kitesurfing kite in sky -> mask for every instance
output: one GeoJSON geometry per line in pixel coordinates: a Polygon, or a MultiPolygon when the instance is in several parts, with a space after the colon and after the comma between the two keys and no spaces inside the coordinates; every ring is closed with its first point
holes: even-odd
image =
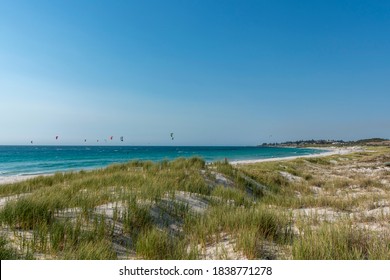
{"type": "MultiPolygon", "coordinates": [[[[108,141],[108,139],[112,141],[113,141],[114,137],[115,136],[111,136],[107,139],[104,139],[104,142],[107,143],[108,141]]],[[[124,140],[124,136],[120,136],[119,138],[122,143],[124,140]]],[[[174,140],[174,134],[172,133],[170,133],[171,139],[174,140]]],[[[59,135],[56,135],[55,138],[55,140],[59,140],[59,135]]],[[[88,142],[87,141],[86,137],[85,139],[84,137],[84,143],[88,142]]],[[[30,140],[31,145],[32,144],[34,143],[33,140],[30,140]]],[[[98,143],[101,141],[98,139],[95,141],[98,143]]]]}
{"type": "Polygon", "coordinates": [[[174,133],[170,133],[171,139],[172,140],[174,140],[174,133]]]}

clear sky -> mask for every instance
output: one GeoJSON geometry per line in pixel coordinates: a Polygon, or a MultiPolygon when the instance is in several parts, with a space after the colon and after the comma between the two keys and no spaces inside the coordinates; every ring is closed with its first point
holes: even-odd
{"type": "Polygon", "coordinates": [[[0,144],[47,144],[84,144],[84,138],[91,144],[102,143],[112,135],[115,139],[109,144],[151,145],[255,145],[264,142],[310,139],[337,139],[352,140],[371,137],[390,137],[390,1],[341,1],[273,1],[183,0],[95,1],[13,1],[0,1],[0,144]],[[122,144],[118,139],[121,135],[126,139],[122,144]],[[171,141],[170,132],[176,136],[171,141]]]}

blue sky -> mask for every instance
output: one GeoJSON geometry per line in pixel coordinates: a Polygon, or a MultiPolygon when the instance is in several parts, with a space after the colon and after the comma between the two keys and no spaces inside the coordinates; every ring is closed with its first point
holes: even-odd
{"type": "Polygon", "coordinates": [[[32,139],[37,144],[84,144],[84,138],[91,144],[103,143],[112,134],[115,139],[108,144],[153,145],[254,145],[264,142],[309,139],[340,139],[349,140],[372,137],[390,138],[390,1],[169,1],[0,1],[0,144],[29,144],[32,139]],[[175,132],[175,141],[170,140],[170,132],[175,132]],[[119,136],[125,136],[125,142],[119,142],[119,136]]]}

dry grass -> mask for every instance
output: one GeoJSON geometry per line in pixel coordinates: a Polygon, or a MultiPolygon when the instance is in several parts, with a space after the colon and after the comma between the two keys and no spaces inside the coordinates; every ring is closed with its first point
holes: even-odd
{"type": "Polygon", "coordinates": [[[390,245],[390,165],[390,147],[371,147],[362,152],[345,155],[243,165],[234,167],[226,163],[216,163],[209,165],[199,158],[181,159],[157,163],[147,162],[131,162],[89,172],[67,173],[35,178],[24,182],[0,186],[0,216],[1,226],[0,255],[5,258],[72,259],[389,259],[390,245]]]}
{"type": "Polygon", "coordinates": [[[390,147],[371,147],[362,152],[345,155],[339,155],[321,158],[299,159],[289,161],[261,163],[239,167],[260,182],[271,186],[272,194],[264,198],[263,202],[280,210],[292,213],[295,236],[292,243],[292,258],[297,259],[390,259],[390,167],[386,165],[390,158],[390,147]]]}

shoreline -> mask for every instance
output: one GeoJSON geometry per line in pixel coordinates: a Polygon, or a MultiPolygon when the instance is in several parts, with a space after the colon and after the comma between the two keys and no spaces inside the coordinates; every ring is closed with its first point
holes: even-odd
{"type": "Polygon", "coordinates": [[[55,174],[53,173],[45,173],[45,174],[27,175],[18,175],[4,176],[0,176],[0,185],[11,184],[20,182],[24,181],[41,176],[51,176],[55,174]]]}
{"type": "MultiPolygon", "coordinates": [[[[354,146],[350,147],[343,148],[333,147],[306,147],[312,149],[324,150],[326,151],[321,153],[315,154],[303,155],[284,157],[279,157],[259,159],[241,160],[237,160],[229,161],[230,164],[235,165],[251,164],[263,162],[280,161],[291,160],[299,158],[307,158],[322,157],[334,155],[342,155],[360,151],[365,150],[358,146],[354,146]]],[[[24,181],[41,176],[50,176],[55,174],[53,173],[41,173],[43,174],[24,175],[0,176],[0,185],[11,184],[20,182],[24,181]]]]}
{"type": "Polygon", "coordinates": [[[233,165],[250,164],[265,162],[279,161],[292,160],[300,158],[308,158],[323,157],[335,155],[343,155],[355,152],[363,151],[364,149],[362,147],[358,146],[354,146],[350,147],[343,148],[331,147],[326,147],[322,148],[316,147],[306,147],[312,149],[326,150],[325,152],[316,154],[304,155],[292,156],[286,157],[282,157],[268,158],[262,159],[244,160],[230,161],[232,162],[228,162],[233,165]]]}
{"type": "Polygon", "coordinates": [[[27,175],[18,175],[4,176],[0,176],[0,185],[12,184],[21,182],[34,178],[41,176],[47,176],[54,175],[54,173],[52,174],[45,174],[27,175]]]}

